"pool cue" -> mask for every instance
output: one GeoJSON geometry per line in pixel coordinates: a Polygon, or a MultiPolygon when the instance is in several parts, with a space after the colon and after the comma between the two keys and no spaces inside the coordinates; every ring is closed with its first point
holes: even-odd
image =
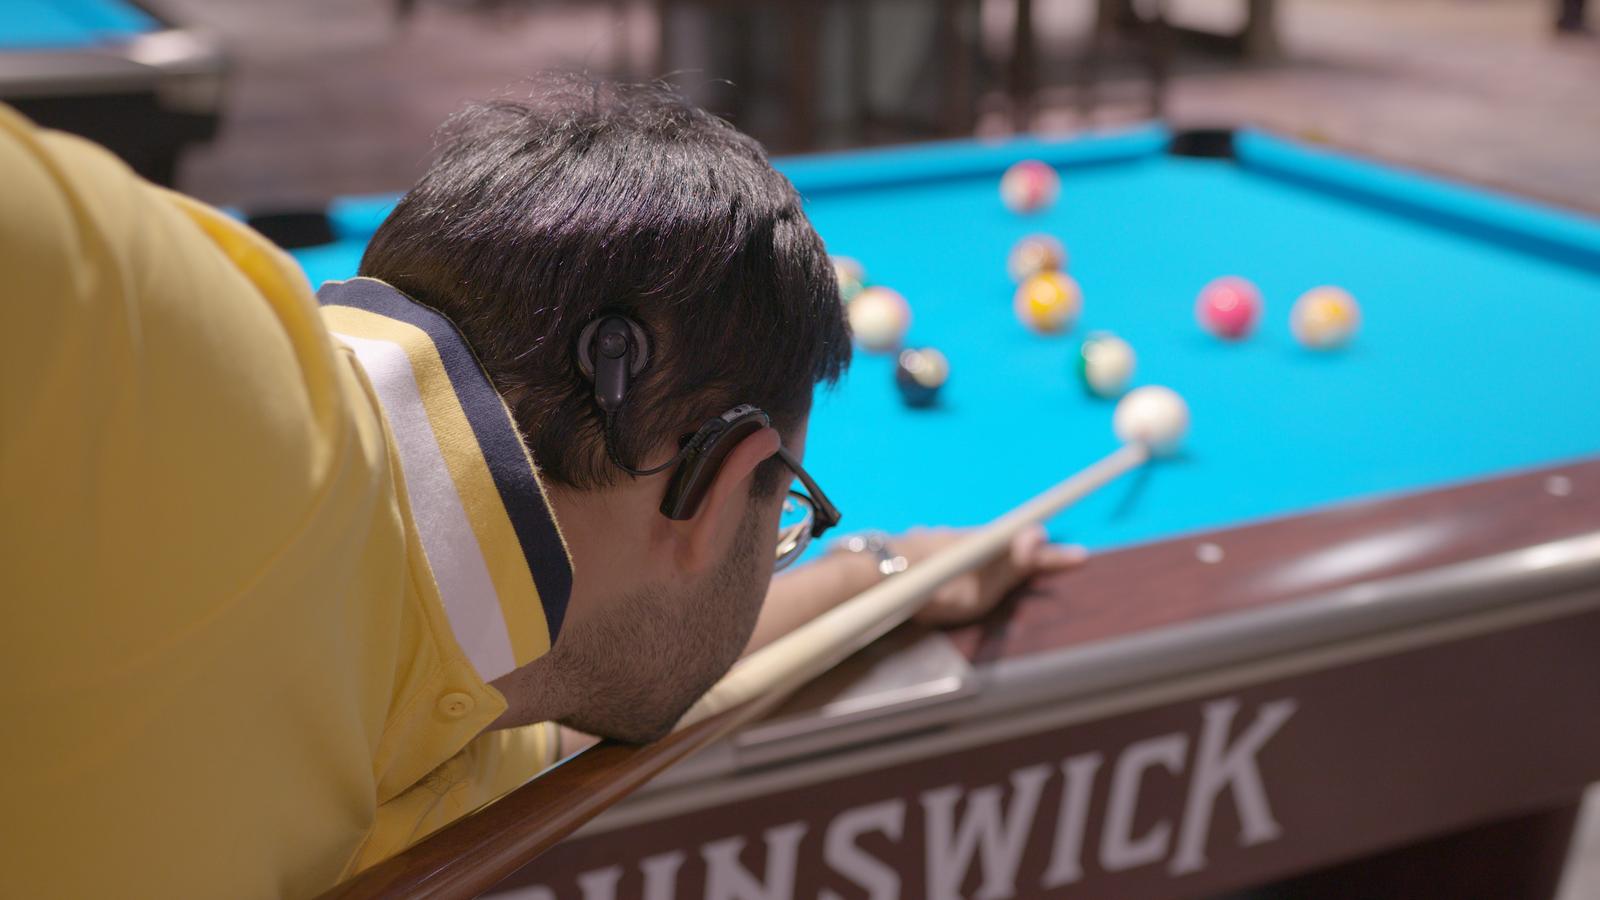
{"type": "Polygon", "coordinates": [[[1047,520],[1099,488],[1149,460],[1152,452],[1144,443],[1129,443],[995,520],[963,536],[946,549],[885,580],[741,660],[686,713],[676,726],[681,729],[708,717],[772,693],[788,694],[911,618],[947,581],[985,565],[1026,529],[1047,520]]]}

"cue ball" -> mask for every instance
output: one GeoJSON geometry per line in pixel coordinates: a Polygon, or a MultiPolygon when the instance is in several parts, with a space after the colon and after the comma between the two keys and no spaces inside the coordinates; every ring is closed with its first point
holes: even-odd
{"type": "Polygon", "coordinates": [[[909,327],[911,316],[910,306],[901,294],[886,287],[874,286],[862,289],[847,306],[847,316],[855,341],[866,351],[882,353],[891,351],[900,345],[909,327]]]}
{"type": "Polygon", "coordinates": [[[1353,337],[1360,324],[1360,309],[1353,297],[1347,292],[1337,287],[1323,286],[1308,291],[1297,300],[1291,311],[1290,323],[1292,334],[1299,343],[1310,349],[1333,349],[1345,344],[1353,337]]]}
{"type": "Polygon", "coordinates": [[[842,302],[849,303],[864,289],[866,276],[864,268],[857,260],[844,256],[831,256],[842,302]]]}
{"type": "Polygon", "coordinates": [[[1041,211],[1055,202],[1060,190],[1060,180],[1054,168],[1038,160],[1024,160],[1014,164],[1005,171],[1000,182],[1000,195],[1005,206],[1014,213],[1024,214],[1041,211]]]}
{"type": "Polygon", "coordinates": [[[1215,336],[1227,340],[1239,340],[1248,336],[1253,330],[1261,314],[1262,303],[1259,291],[1251,282],[1239,277],[1229,276],[1214,280],[1205,286],[1200,293],[1195,306],[1196,317],[1203,328],[1215,336]]]}
{"type": "Polygon", "coordinates": [[[1113,429],[1119,439],[1126,443],[1144,443],[1155,455],[1165,455],[1174,452],[1182,442],[1189,427],[1189,410],[1181,396],[1171,389],[1161,386],[1144,386],[1131,391],[1118,403],[1113,416],[1113,429]]]}
{"type": "Polygon", "coordinates": [[[903,401],[908,407],[923,408],[934,405],[949,376],[949,365],[945,356],[937,348],[906,348],[898,355],[895,373],[895,380],[903,401]]]}
{"type": "Polygon", "coordinates": [[[1082,306],[1081,292],[1076,282],[1069,276],[1060,272],[1041,272],[1029,278],[1020,285],[1014,297],[1015,314],[1025,326],[1041,334],[1052,334],[1070,330],[1075,323],[1082,306]]]}
{"type": "Polygon", "coordinates": [[[1008,271],[1014,281],[1019,283],[1036,274],[1046,271],[1063,271],[1066,267],[1067,255],[1065,247],[1058,239],[1046,234],[1031,234],[1020,239],[1013,247],[1008,257],[1008,271]]]}
{"type": "Polygon", "coordinates": [[[1131,346],[1124,340],[1108,332],[1096,332],[1089,335],[1082,345],[1076,363],[1080,381],[1088,392],[1098,397],[1109,398],[1121,395],[1126,389],[1133,376],[1136,365],[1136,356],[1131,346]]]}

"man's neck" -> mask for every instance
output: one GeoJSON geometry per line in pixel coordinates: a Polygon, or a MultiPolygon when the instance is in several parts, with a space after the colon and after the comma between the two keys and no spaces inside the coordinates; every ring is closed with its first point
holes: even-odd
{"type": "MultiPolygon", "coordinates": [[[[625,484],[601,490],[579,490],[547,483],[544,491],[568,549],[574,578],[562,633],[583,632],[585,618],[601,616],[607,599],[630,596],[653,577],[652,529],[664,527],[667,521],[658,512],[660,487],[656,479],[630,480],[625,484]]],[[[559,689],[565,680],[551,675],[554,654],[560,652],[558,645],[548,654],[492,682],[508,702],[507,712],[491,727],[509,727],[533,722],[564,719],[583,698],[563,695],[559,689]]]]}

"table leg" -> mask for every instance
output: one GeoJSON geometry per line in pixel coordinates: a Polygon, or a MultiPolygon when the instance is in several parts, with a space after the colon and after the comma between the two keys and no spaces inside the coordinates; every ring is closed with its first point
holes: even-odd
{"type": "Polygon", "coordinates": [[[644,64],[644,75],[648,78],[662,78],[667,74],[666,67],[671,57],[672,41],[670,33],[672,25],[671,17],[674,4],[673,0],[655,0],[655,13],[657,32],[653,59],[644,64]]]}
{"type": "Polygon", "coordinates": [[[1149,17],[1143,22],[1142,32],[1150,69],[1150,116],[1157,119],[1164,116],[1166,109],[1166,100],[1173,56],[1173,36],[1167,22],[1165,0],[1153,0],[1149,17]]]}
{"type": "Polygon", "coordinates": [[[791,151],[809,149],[816,143],[818,128],[818,94],[821,11],[812,4],[804,2],[789,2],[784,4],[791,36],[790,49],[792,54],[788,86],[789,104],[786,134],[786,149],[791,151]]]}
{"type": "Polygon", "coordinates": [[[640,75],[633,69],[632,48],[632,4],[627,0],[610,0],[611,33],[610,37],[611,51],[611,69],[616,77],[629,80],[637,79],[640,75]]]}
{"type": "Polygon", "coordinates": [[[1103,61],[1106,54],[1106,43],[1121,29],[1124,16],[1134,14],[1126,0],[1096,0],[1095,11],[1086,48],[1077,64],[1076,106],[1081,122],[1091,123],[1097,104],[1103,61]]]}
{"type": "Polygon", "coordinates": [[[872,9],[870,0],[841,0],[846,16],[849,95],[849,124],[853,142],[868,143],[868,130],[874,114],[870,92],[872,87],[871,44],[871,29],[872,9]]]}
{"type": "Polygon", "coordinates": [[[1013,127],[1016,131],[1025,132],[1031,127],[1037,89],[1037,51],[1035,39],[1032,0],[1015,0],[1015,17],[1009,73],[1009,82],[1012,111],[1013,127]]]}
{"type": "Polygon", "coordinates": [[[760,127],[756,120],[762,109],[761,99],[768,95],[760,81],[763,71],[756,59],[764,18],[771,11],[762,4],[736,3],[725,9],[712,9],[707,14],[717,16],[712,28],[712,34],[721,36],[712,40],[710,60],[717,65],[716,48],[729,48],[727,77],[732,83],[724,87],[726,113],[741,130],[752,131],[760,127]]]}
{"type": "Polygon", "coordinates": [[[940,125],[943,136],[960,136],[972,133],[974,123],[972,82],[973,73],[971,41],[976,33],[976,22],[969,18],[968,13],[977,9],[976,0],[939,0],[936,51],[945,63],[942,71],[940,125]]]}

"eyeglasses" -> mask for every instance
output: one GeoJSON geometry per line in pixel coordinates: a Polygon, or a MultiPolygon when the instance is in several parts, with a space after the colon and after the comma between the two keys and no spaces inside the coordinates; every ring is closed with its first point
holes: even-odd
{"type": "Polygon", "coordinates": [[[791,490],[787,493],[781,515],[774,571],[781,571],[799,558],[811,542],[839,523],[841,514],[787,448],[780,447],[777,456],[801,484],[806,493],[791,490]]]}

